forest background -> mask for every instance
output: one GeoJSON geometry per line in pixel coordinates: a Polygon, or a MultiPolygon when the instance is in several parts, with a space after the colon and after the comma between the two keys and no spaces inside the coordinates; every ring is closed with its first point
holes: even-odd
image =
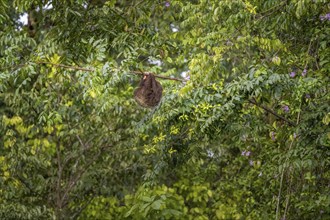
{"type": "Polygon", "coordinates": [[[329,89],[330,55],[330,4],[328,0],[194,0],[188,1],[130,0],[0,0],[0,219],[330,219],[330,93],[329,89]],[[177,80],[157,78],[165,90],[160,105],[153,109],[142,108],[133,100],[133,93],[141,77],[140,72],[149,72],[177,80]],[[27,16],[28,23],[22,23],[22,16],[27,16]]]}

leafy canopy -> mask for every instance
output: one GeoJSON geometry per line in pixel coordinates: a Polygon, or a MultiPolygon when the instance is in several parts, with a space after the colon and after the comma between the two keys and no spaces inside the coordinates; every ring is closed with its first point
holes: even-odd
{"type": "Polygon", "coordinates": [[[330,158],[330,93],[329,89],[330,55],[330,6],[327,0],[296,0],[292,1],[256,0],[143,1],[99,0],[58,1],[44,0],[2,0],[0,6],[0,218],[8,219],[256,219],[328,219],[330,215],[330,158]],[[153,110],[143,109],[136,104],[132,95],[142,72],[148,72],[167,77],[174,77],[177,81],[158,78],[164,89],[162,103],[153,110]],[[22,23],[20,17],[27,16],[28,23],[22,23]]]}

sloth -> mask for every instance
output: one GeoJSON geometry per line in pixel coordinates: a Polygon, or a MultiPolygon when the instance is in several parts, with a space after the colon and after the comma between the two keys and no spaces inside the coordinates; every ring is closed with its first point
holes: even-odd
{"type": "Polygon", "coordinates": [[[158,81],[156,81],[155,77],[153,74],[149,73],[149,74],[143,76],[139,84],[139,86],[134,92],[134,97],[137,103],[143,107],[147,108],[151,108],[157,106],[160,102],[162,97],[162,93],[163,89],[161,85],[158,81]]]}

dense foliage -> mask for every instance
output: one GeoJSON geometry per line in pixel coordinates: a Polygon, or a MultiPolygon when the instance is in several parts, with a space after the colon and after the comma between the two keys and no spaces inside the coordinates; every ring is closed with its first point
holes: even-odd
{"type": "Polygon", "coordinates": [[[201,0],[197,1],[113,0],[1,0],[0,6],[0,219],[321,219],[330,219],[330,3],[326,0],[201,0]],[[142,71],[176,79],[158,79],[165,90],[160,106],[150,110],[138,106],[133,98],[133,92],[138,83],[142,71]],[[25,24],[18,19],[25,14],[29,22],[25,24]]]}

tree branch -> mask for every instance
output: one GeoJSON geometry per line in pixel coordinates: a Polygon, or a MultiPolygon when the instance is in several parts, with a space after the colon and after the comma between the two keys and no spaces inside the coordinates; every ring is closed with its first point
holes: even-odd
{"type": "MultiPolygon", "coordinates": [[[[61,217],[62,202],[61,199],[62,190],[61,186],[62,178],[62,174],[63,168],[61,163],[61,159],[60,144],[59,140],[57,140],[56,145],[57,162],[58,168],[58,174],[57,179],[55,197],[56,195],[56,210],[55,210],[57,218],[60,219],[61,217]]],[[[54,134],[56,134],[56,127],[54,130],[54,134]]]]}
{"type": "Polygon", "coordinates": [[[113,145],[106,145],[108,146],[101,147],[98,153],[84,166],[75,173],[77,175],[70,177],[70,179],[61,199],[61,202],[67,204],[67,202],[66,201],[71,191],[76,185],[83,175],[97,159],[101,156],[105,149],[112,146],[113,145]]]}
{"type": "MultiPolygon", "coordinates": [[[[50,65],[55,67],[67,69],[78,70],[89,72],[93,72],[96,71],[95,69],[85,68],[78,66],[71,66],[62,64],[58,64],[49,62],[39,61],[40,62],[35,62],[35,64],[43,64],[50,65]]],[[[187,81],[186,79],[182,79],[178,78],[170,77],[165,76],[157,75],[151,72],[137,71],[133,70],[128,72],[130,73],[128,74],[145,75],[152,74],[157,78],[159,78],[169,80],[185,82],[187,81]]],[[[11,66],[3,67],[5,68],[0,68],[0,70],[13,69],[14,69],[26,66],[27,65],[26,63],[24,64],[25,63],[11,66]]]]}
{"type": "MultiPolygon", "coordinates": [[[[80,70],[84,71],[91,72],[95,71],[95,69],[84,68],[77,66],[71,66],[60,64],[56,64],[49,62],[37,62],[37,64],[46,64],[51,65],[57,67],[68,69],[80,70]]],[[[155,74],[151,72],[136,71],[132,70],[134,71],[130,71],[130,74],[144,75],[153,74],[155,77],[163,79],[178,81],[181,81],[184,82],[188,80],[182,79],[158,75],[155,74]]]]}
{"type": "Polygon", "coordinates": [[[93,193],[84,205],[81,206],[83,207],[81,207],[75,212],[71,218],[72,219],[76,219],[81,213],[92,201],[96,196],[96,194],[94,191],[93,193]]]}
{"type": "Polygon", "coordinates": [[[131,74],[145,75],[152,74],[157,78],[165,79],[170,80],[185,82],[188,80],[182,79],[171,77],[164,76],[158,75],[157,75],[151,72],[135,71],[130,71],[131,74]]]}
{"type": "Polygon", "coordinates": [[[84,71],[91,72],[95,71],[94,69],[90,69],[77,66],[70,66],[62,64],[57,64],[49,62],[36,62],[36,64],[46,64],[51,65],[57,67],[59,67],[67,69],[81,70],[84,71]]]}
{"type": "Polygon", "coordinates": [[[291,126],[295,126],[295,123],[292,122],[286,118],[278,114],[272,110],[265,106],[261,105],[258,103],[257,102],[254,98],[253,100],[251,99],[248,101],[258,107],[262,108],[263,109],[267,112],[270,113],[276,117],[286,122],[291,126]]]}

